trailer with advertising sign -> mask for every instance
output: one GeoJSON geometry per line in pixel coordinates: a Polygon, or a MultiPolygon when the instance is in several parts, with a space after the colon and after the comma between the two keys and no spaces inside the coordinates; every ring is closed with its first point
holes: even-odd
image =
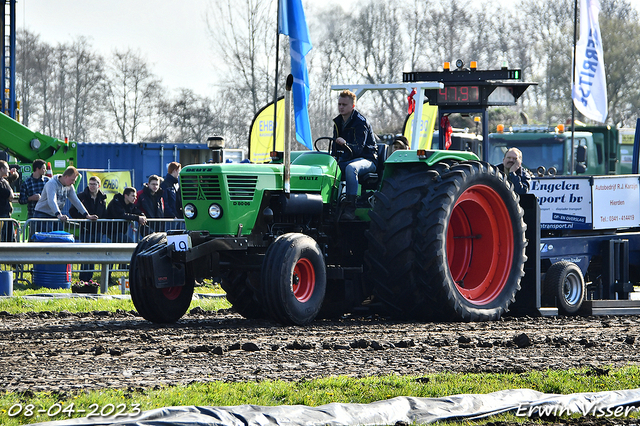
{"type": "MultiPolygon", "coordinates": [[[[536,292],[530,294],[536,302],[536,307],[542,314],[599,314],[640,313],[640,293],[637,289],[640,277],[640,175],[611,175],[607,176],[572,176],[540,177],[532,179],[530,192],[538,218],[526,220],[529,227],[536,226],[539,239],[537,252],[530,252],[536,257],[539,277],[531,282],[530,286],[536,292]]],[[[524,299],[523,295],[517,295],[520,300],[524,299]]]]}

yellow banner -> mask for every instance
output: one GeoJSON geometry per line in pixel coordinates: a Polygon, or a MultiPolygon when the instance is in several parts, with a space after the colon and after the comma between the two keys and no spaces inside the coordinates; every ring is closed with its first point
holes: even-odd
{"type": "Polygon", "coordinates": [[[88,170],[87,169],[86,174],[87,183],[91,176],[95,176],[99,178],[101,182],[101,189],[107,196],[107,205],[116,193],[122,193],[125,188],[132,186],[131,172],[127,171],[122,171],[100,172],[88,170]]]}
{"type": "MultiPolygon", "coordinates": [[[[251,126],[249,137],[249,160],[253,163],[264,163],[270,161],[270,152],[273,151],[273,130],[274,108],[273,103],[270,103],[257,113],[251,126]]],[[[278,112],[277,119],[276,151],[284,151],[284,101],[282,96],[277,103],[278,112]]]]}
{"type": "MultiPolygon", "coordinates": [[[[422,112],[422,120],[419,127],[420,131],[420,137],[418,147],[413,147],[410,149],[431,149],[434,130],[434,125],[437,118],[438,111],[437,106],[433,106],[428,104],[424,104],[422,112]]],[[[407,138],[407,140],[411,142],[414,112],[406,118],[403,135],[407,138]]]]}

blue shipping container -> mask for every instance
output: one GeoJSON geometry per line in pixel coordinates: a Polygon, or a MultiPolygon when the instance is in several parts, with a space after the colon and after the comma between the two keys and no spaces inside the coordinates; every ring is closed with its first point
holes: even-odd
{"type": "Polygon", "coordinates": [[[193,164],[206,163],[211,156],[210,151],[206,144],[193,144],[185,143],[179,144],[165,143],[78,143],[78,159],[76,167],[83,169],[131,170],[133,184],[136,189],[141,189],[143,184],[147,182],[149,176],[153,174],[163,177],[167,174],[167,167],[170,162],[176,161],[183,166],[193,164]]]}

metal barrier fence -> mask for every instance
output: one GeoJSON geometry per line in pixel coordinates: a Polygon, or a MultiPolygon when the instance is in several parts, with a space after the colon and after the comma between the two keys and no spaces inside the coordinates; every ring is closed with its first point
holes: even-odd
{"type": "MultiPolygon", "coordinates": [[[[47,241],[33,236],[37,233],[49,233],[53,231],[63,231],[72,235],[75,243],[89,243],[93,246],[97,243],[106,246],[116,243],[136,243],[150,233],[178,229],[185,229],[184,219],[147,219],[147,224],[143,226],[131,221],[116,219],[101,219],[94,221],[83,219],[71,219],[67,222],[63,222],[56,219],[30,219],[22,224],[12,218],[0,219],[0,239],[2,243],[19,243],[20,261],[25,263],[16,263],[14,256],[6,254],[11,250],[9,246],[5,248],[4,255],[0,257],[0,268],[4,270],[13,270],[15,274],[14,282],[29,282],[25,277],[25,273],[33,273],[33,264],[43,263],[41,243],[47,241]],[[28,247],[31,243],[33,250],[28,247]]],[[[86,281],[93,277],[93,273],[101,271],[107,275],[111,272],[123,272],[128,270],[128,261],[118,264],[112,268],[105,268],[105,262],[109,262],[106,257],[98,254],[96,258],[91,257],[87,262],[91,262],[95,260],[95,264],[73,264],[72,271],[79,273],[79,279],[86,281]],[[96,263],[101,268],[96,270],[96,263]]],[[[101,277],[103,292],[109,277],[101,277]]],[[[122,261],[122,256],[117,260],[122,261]]],[[[45,263],[57,263],[47,261],[45,263]]]]}
{"type": "Polygon", "coordinates": [[[28,219],[21,228],[21,241],[30,241],[36,232],[64,231],[73,235],[76,242],[97,243],[137,243],[147,235],[154,232],[164,232],[168,230],[185,229],[184,219],[147,219],[147,225],[141,226],[136,222],[119,219],[99,219],[95,221],[84,219],[71,219],[67,222],[63,222],[57,219],[28,219]]]}

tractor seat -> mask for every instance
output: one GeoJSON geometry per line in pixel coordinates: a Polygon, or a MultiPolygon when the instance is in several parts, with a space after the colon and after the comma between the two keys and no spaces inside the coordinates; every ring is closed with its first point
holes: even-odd
{"type": "Polygon", "coordinates": [[[373,172],[367,173],[359,176],[359,182],[363,190],[375,190],[378,188],[379,182],[382,176],[385,160],[386,162],[388,151],[388,145],[384,143],[378,143],[378,161],[376,170],[373,172]]]}

